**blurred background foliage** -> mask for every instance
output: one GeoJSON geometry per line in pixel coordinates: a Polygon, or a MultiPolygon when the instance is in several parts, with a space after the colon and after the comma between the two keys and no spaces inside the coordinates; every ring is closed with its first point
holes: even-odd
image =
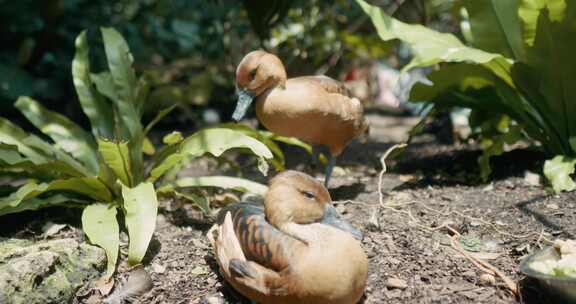
{"type": "MultiPolygon", "coordinates": [[[[4,115],[19,116],[12,106],[18,96],[27,95],[42,101],[46,106],[78,119],[82,119],[70,77],[70,63],[73,57],[75,36],[83,29],[87,29],[93,46],[100,38],[96,30],[99,26],[112,26],[118,29],[128,41],[138,66],[137,70],[147,76],[152,86],[152,92],[146,104],[147,115],[152,116],[160,109],[175,103],[182,105],[172,118],[172,122],[192,127],[199,121],[228,120],[234,101],[234,71],[237,63],[245,53],[257,48],[265,48],[278,54],[284,60],[290,75],[325,74],[342,79],[353,70],[382,59],[394,66],[407,61],[410,56],[394,43],[382,43],[375,34],[368,18],[353,0],[324,1],[316,0],[208,0],[124,0],[116,1],[94,0],[22,0],[16,1],[0,0],[0,85],[0,110],[4,115]]],[[[379,0],[371,1],[399,19],[413,23],[422,23],[443,31],[458,31],[457,11],[451,0],[379,0]]],[[[99,49],[92,54],[97,69],[104,66],[103,50],[99,49]]]]}

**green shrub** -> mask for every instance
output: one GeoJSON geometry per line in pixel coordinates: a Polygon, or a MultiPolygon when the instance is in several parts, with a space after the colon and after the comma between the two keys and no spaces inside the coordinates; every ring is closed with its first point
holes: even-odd
{"type": "Polygon", "coordinates": [[[574,169],[576,150],[576,62],[573,55],[576,50],[576,2],[561,0],[478,1],[466,0],[461,2],[468,16],[470,31],[463,31],[464,36],[470,39],[467,45],[451,34],[437,32],[424,26],[406,24],[386,15],[382,10],[361,0],[355,0],[370,17],[381,39],[386,41],[399,39],[412,48],[414,58],[405,69],[447,63],[430,75],[433,86],[418,85],[411,91],[411,99],[433,102],[436,107],[466,107],[472,109],[471,125],[478,131],[484,153],[479,160],[484,180],[490,175],[489,158],[502,153],[505,145],[527,138],[553,158],[546,162],[544,171],[555,191],[574,190],[576,185],[570,177],[574,169]]]}
{"type": "Polygon", "coordinates": [[[83,110],[91,124],[92,132],[87,132],[64,116],[50,111],[29,97],[20,97],[15,106],[27,117],[30,122],[49,138],[50,142],[36,135],[28,133],[4,118],[0,118],[0,174],[7,176],[16,182],[23,181],[12,193],[0,199],[0,216],[7,214],[57,205],[84,207],[82,218],[83,229],[92,242],[105,249],[108,257],[107,278],[113,274],[118,256],[120,227],[117,215],[121,215],[129,237],[128,260],[131,265],[140,263],[145,254],[155,228],[158,204],[156,192],[193,201],[205,211],[210,211],[205,198],[189,193],[181,192],[180,188],[204,186],[233,188],[260,193],[266,190],[265,186],[239,178],[215,176],[183,179],[165,183],[157,190],[154,185],[167,172],[187,159],[208,154],[218,157],[227,150],[235,148],[255,155],[264,163],[273,159],[273,155],[266,145],[240,131],[222,127],[208,128],[197,132],[186,138],[176,131],[162,138],[164,144],[157,152],[147,138],[147,134],[155,124],[173,109],[172,107],[160,112],[145,128],[141,122],[143,106],[148,94],[148,86],[144,78],[138,78],[132,66],[132,55],[123,37],[115,29],[101,28],[102,36],[109,70],[99,73],[90,73],[89,49],[85,31],[76,38],[76,54],[72,64],[72,73],[75,87],[83,110]],[[145,154],[150,158],[145,162],[145,154]]]}

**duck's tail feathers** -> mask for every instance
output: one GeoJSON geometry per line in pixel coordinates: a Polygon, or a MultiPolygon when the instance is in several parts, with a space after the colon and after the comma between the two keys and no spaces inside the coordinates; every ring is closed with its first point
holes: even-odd
{"type": "Polygon", "coordinates": [[[215,250],[217,255],[217,258],[220,262],[223,271],[229,272],[229,265],[231,260],[235,259],[241,261],[247,261],[241,247],[241,245],[234,231],[231,213],[227,212],[224,218],[223,222],[218,229],[216,237],[213,242],[215,246],[215,250]]]}

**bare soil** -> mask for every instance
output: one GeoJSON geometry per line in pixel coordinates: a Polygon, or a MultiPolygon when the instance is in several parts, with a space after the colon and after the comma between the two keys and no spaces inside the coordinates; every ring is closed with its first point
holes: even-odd
{"type": "MultiPolygon", "coordinates": [[[[363,303],[548,303],[549,299],[535,282],[525,279],[518,269],[521,259],[556,238],[576,238],[576,193],[552,194],[528,172],[539,172],[544,159],[537,151],[515,150],[494,159],[493,181],[488,184],[479,182],[477,163],[478,152],[474,147],[459,145],[442,145],[431,135],[421,135],[401,155],[387,163],[388,171],[383,177],[379,193],[380,158],[389,147],[405,139],[405,134],[417,120],[410,118],[370,115],[372,135],[368,144],[353,143],[340,159],[329,190],[339,211],[364,232],[363,246],[369,258],[369,279],[363,303]],[[453,248],[450,237],[455,230],[462,235],[457,244],[483,259],[520,284],[520,297],[515,297],[498,276],[493,283],[487,280],[480,269],[453,248]]],[[[174,202],[163,202],[152,247],[146,260],[146,268],[152,275],[154,287],[136,302],[142,303],[250,303],[229,288],[219,275],[209,242],[205,236],[212,222],[191,206],[174,202]]],[[[54,210],[49,213],[24,214],[3,218],[0,224],[2,236],[36,237],[43,221],[70,221],[70,213],[54,220],[54,210]]],[[[310,164],[310,158],[297,148],[287,147],[288,168],[303,170],[323,179],[322,170],[310,164]]],[[[62,236],[81,235],[75,227],[61,231],[62,236]]],[[[87,302],[86,298],[78,298],[75,302],[87,302]]],[[[208,168],[195,168],[197,173],[208,168]]]]}

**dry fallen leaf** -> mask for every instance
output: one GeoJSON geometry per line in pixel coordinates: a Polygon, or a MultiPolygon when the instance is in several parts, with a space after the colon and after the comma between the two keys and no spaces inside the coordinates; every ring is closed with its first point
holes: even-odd
{"type": "Polygon", "coordinates": [[[107,279],[103,277],[102,276],[95,284],[95,289],[99,291],[102,296],[106,296],[110,293],[114,286],[114,280],[112,279],[107,279]]]}
{"type": "Polygon", "coordinates": [[[42,236],[44,238],[50,237],[56,234],[63,229],[69,225],[65,224],[58,224],[51,222],[47,222],[42,228],[43,233],[42,236]]]}

